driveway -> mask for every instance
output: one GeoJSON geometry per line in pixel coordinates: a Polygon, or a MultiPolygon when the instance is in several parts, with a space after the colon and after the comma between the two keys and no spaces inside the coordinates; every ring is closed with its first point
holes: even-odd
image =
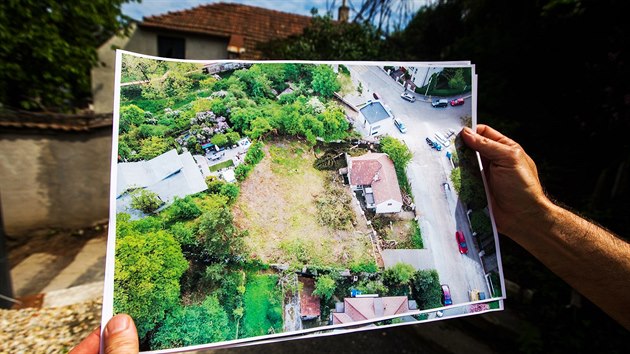
{"type": "Polygon", "coordinates": [[[399,96],[405,90],[381,69],[373,66],[349,66],[350,71],[360,80],[367,89],[378,92],[383,102],[388,105],[396,117],[403,121],[407,128],[407,134],[400,133],[393,123],[382,124],[384,133],[403,141],[413,153],[413,158],[407,169],[407,174],[410,182],[425,246],[431,252],[441,283],[449,285],[454,303],[468,302],[468,290],[479,289],[489,295],[475,242],[473,242],[465,212],[454,189],[445,191],[442,183],[450,183],[451,163],[446,157],[446,151],[455,147],[444,148],[439,152],[429,147],[425,141],[426,136],[434,139],[434,132],[443,132],[449,129],[459,132],[462,126],[461,116],[471,115],[471,100],[466,100],[462,106],[439,108],[433,108],[430,103],[421,101],[409,102],[399,96]],[[470,249],[467,255],[460,254],[455,239],[456,230],[463,231],[470,249]]]}

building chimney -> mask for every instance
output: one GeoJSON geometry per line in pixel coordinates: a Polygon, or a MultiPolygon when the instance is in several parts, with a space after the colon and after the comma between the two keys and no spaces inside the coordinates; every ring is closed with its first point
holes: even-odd
{"type": "Polygon", "coordinates": [[[338,21],[341,22],[348,22],[349,18],[349,8],[350,7],[346,6],[346,0],[343,0],[342,4],[339,8],[338,13],[338,21]]]}

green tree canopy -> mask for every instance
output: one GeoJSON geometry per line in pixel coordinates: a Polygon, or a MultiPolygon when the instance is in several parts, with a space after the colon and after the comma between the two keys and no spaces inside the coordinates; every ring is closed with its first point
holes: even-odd
{"type": "Polygon", "coordinates": [[[417,302],[419,309],[428,309],[442,306],[441,301],[441,289],[439,277],[436,270],[419,270],[414,274],[412,283],[413,297],[417,302]]]}
{"type": "Polygon", "coordinates": [[[387,153],[394,163],[397,169],[401,169],[404,170],[413,157],[412,153],[404,143],[394,138],[389,136],[384,136],[380,141],[381,145],[380,146],[382,152],[387,153]]]}
{"type": "Polygon", "coordinates": [[[234,256],[240,255],[243,250],[243,234],[237,230],[233,223],[233,217],[226,205],[210,210],[203,214],[200,219],[197,233],[197,237],[203,245],[206,251],[211,258],[217,261],[225,261],[230,259],[234,256]]]}
{"type": "Polygon", "coordinates": [[[146,189],[141,189],[133,192],[131,202],[131,207],[135,209],[139,210],[145,213],[151,213],[158,209],[163,203],[163,202],[156,193],[146,189]]]}
{"type": "Polygon", "coordinates": [[[153,336],[151,342],[152,350],[172,348],[223,341],[229,338],[229,325],[228,316],[215,295],[211,295],[206,297],[202,304],[178,307],[168,314],[161,325],[153,336]]]}
{"type": "Polygon", "coordinates": [[[130,231],[123,236],[119,234],[116,243],[116,257],[114,279],[114,313],[126,313],[134,318],[140,339],[142,339],[163,319],[166,311],[173,309],[179,301],[180,286],[179,281],[181,276],[188,266],[179,245],[172,235],[162,231],[145,233],[130,231]]]}
{"type": "Polygon", "coordinates": [[[127,32],[131,18],[122,14],[121,6],[130,0],[96,0],[92,1],[72,0],[63,1],[51,0],[0,1],[0,102],[9,106],[34,110],[53,108],[66,110],[85,105],[91,96],[90,69],[98,63],[96,49],[106,40],[115,34],[127,32]]]}
{"type": "Polygon", "coordinates": [[[326,301],[330,299],[333,295],[336,289],[336,284],[335,280],[332,276],[328,275],[322,275],[316,278],[315,289],[312,294],[322,298],[326,301]]]}
{"type": "Polygon", "coordinates": [[[329,65],[319,64],[321,65],[315,65],[312,74],[313,79],[312,82],[312,86],[314,91],[324,97],[328,98],[332,97],[334,92],[338,91],[340,89],[340,85],[337,79],[337,75],[332,69],[329,65]]]}

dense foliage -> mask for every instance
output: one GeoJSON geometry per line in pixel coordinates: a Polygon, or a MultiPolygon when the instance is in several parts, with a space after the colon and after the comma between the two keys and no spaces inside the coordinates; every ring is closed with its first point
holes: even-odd
{"type": "Polygon", "coordinates": [[[12,107],[35,110],[52,109],[72,110],[73,108],[86,106],[91,94],[90,77],[90,68],[99,64],[96,52],[97,47],[114,34],[124,33],[129,28],[130,18],[122,14],[121,5],[131,0],[96,0],[87,2],[80,0],[57,1],[53,0],[0,1],[0,103],[12,107]]]}
{"type": "MultiPolygon", "coordinates": [[[[179,279],[188,266],[183,256],[180,246],[169,233],[161,231],[142,233],[128,228],[125,232],[118,231],[116,246],[115,280],[114,285],[115,289],[114,308],[116,313],[126,313],[134,318],[141,340],[164,319],[166,312],[176,307],[179,300],[180,290],[179,279]]],[[[118,217],[125,224],[124,217],[121,213],[118,217]]]]}

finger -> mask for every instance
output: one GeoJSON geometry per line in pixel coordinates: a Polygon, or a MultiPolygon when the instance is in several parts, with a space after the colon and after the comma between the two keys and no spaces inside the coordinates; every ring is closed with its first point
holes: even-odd
{"type": "Polygon", "coordinates": [[[500,142],[495,141],[487,137],[477,134],[467,127],[462,130],[462,137],[466,145],[479,152],[481,156],[491,161],[496,164],[500,164],[505,161],[505,162],[509,161],[512,155],[513,147],[500,142]]]}
{"type": "Polygon", "coordinates": [[[68,354],[98,354],[100,347],[100,331],[101,333],[100,327],[95,328],[86,338],[73,349],[68,354]]]}
{"type": "Polygon", "coordinates": [[[481,124],[477,125],[477,133],[482,136],[501,143],[512,146],[518,146],[518,143],[507,137],[501,133],[489,126],[481,124]]]}
{"type": "Polygon", "coordinates": [[[131,317],[125,314],[119,314],[110,319],[104,331],[104,353],[109,354],[137,354],[139,351],[139,341],[135,325],[131,317]]]}

